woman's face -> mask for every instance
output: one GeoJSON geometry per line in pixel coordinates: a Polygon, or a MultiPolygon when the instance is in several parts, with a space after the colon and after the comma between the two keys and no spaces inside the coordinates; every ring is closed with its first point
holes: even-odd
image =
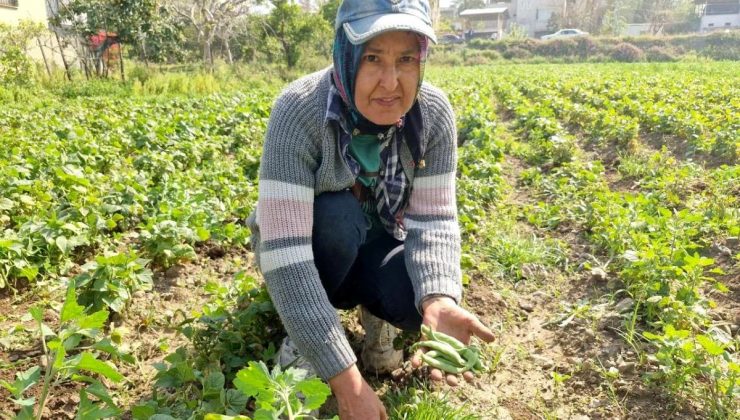
{"type": "Polygon", "coordinates": [[[382,34],[368,41],[361,59],[355,83],[355,104],[359,112],[370,121],[379,125],[390,125],[395,123],[410,110],[415,100],[420,74],[420,65],[419,60],[420,48],[417,35],[411,32],[395,31],[382,34]]]}

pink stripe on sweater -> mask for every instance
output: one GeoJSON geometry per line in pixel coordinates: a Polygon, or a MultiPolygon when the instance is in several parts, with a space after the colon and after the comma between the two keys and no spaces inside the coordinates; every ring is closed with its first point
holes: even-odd
{"type": "Polygon", "coordinates": [[[312,232],[313,214],[313,204],[309,202],[293,200],[277,199],[263,199],[258,202],[258,210],[260,231],[262,240],[270,240],[291,237],[310,237],[312,232]]]}
{"type": "Polygon", "coordinates": [[[409,206],[405,212],[409,214],[454,217],[455,213],[455,201],[453,191],[449,188],[415,188],[412,192],[409,202],[409,206]]]}

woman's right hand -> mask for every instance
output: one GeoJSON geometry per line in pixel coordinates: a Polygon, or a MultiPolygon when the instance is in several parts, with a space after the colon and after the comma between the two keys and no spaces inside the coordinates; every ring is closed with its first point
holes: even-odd
{"type": "Polygon", "coordinates": [[[388,420],[385,408],[380,400],[374,391],[364,379],[356,365],[356,363],[330,379],[329,384],[338,402],[339,414],[340,420],[388,420]]]}

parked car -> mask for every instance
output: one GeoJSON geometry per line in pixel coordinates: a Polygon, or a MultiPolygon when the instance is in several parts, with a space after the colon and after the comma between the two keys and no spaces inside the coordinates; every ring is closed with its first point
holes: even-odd
{"type": "Polygon", "coordinates": [[[462,43],[464,42],[463,38],[457,35],[453,34],[443,34],[439,39],[439,43],[442,44],[457,44],[462,43]]]}
{"type": "Polygon", "coordinates": [[[586,36],[590,33],[582,31],[578,29],[562,29],[554,33],[542,36],[541,39],[546,40],[552,39],[565,38],[581,36],[586,36]]]}

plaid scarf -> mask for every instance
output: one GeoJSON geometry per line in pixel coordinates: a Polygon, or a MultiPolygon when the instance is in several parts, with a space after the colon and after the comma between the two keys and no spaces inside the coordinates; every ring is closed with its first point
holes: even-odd
{"type": "MultiPolygon", "coordinates": [[[[406,234],[402,223],[403,213],[408,200],[409,190],[409,181],[404,171],[400,158],[401,143],[405,141],[411,152],[414,162],[419,162],[423,154],[421,139],[423,128],[420,105],[416,102],[411,109],[400,121],[398,125],[391,126],[387,132],[378,135],[381,142],[381,163],[378,178],[378,182],[373,191],[377,213],[386,231],[399,240],[403,240],[406,234]]],[[[325,120],[333,124],[342,156],[354,177],[358,176],[361,171],[360,165],[349,152],[349,145],[352,139],[352,129],[346,118],[347,113],[346,104],[337,88],[332,84],[327,100],[327,109],[325,120]]]]}
{"type": "MultiPolygon", "coordinates": [[[[422,122],[420,109],[417,100],[410,111],[384,133],[378,134],[381,145],[381,164],[378,177],[378,182],[373,192],[377,213],[386,231],[401,241],[406,237],[402,221],[403,213],[408,197],[409,180],[404,172],[400,159],[400,149],[405,137],[415,162],[419,161],[423,155],[421,147],[422,122]]],[[[349,154],[349,145],[356,127],[368,122],[356,108],[354,101],[355,81],[364,49],[364,45],[355,45],[350,42],[344,30],[340,28],[336,33],[333,51],[334,69],[332,73],[333,84],[328,97],[326,120],[334,122],[341,153],[353,176],[357,177],[361,169],[359,163],[349,154]]],[[[421,89],[428,50],[428,38],[419,34],[419,79],[416,95],[421,89]]]]}

